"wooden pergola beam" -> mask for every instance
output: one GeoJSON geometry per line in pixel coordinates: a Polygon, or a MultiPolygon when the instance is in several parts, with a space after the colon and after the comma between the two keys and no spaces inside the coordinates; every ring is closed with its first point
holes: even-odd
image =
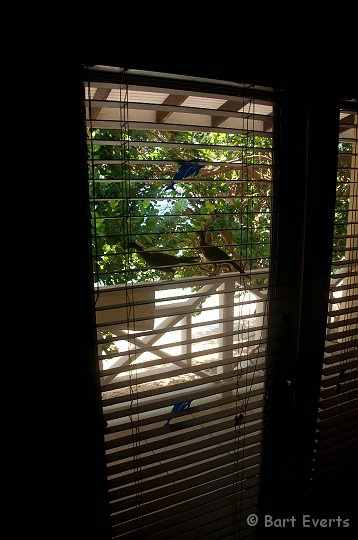
{"type": "Polygon", "coordinates": [[[354,123],[354,114],[351,114],[343,118],[341,118],[339,122],[340,124],[339,132],[342,133],[345,131],[349,130],[354,123]]]}
{"type": "MultiPolygon", "coordinates": [[[[102,101],[107,99],[111,91],[111,89],[103,88],[97,88],[92,99],[93,100],[100,100],[102,101]]],[[[91,109],[91,116],[92,120],[98,119],[97,118],[101,110],[101,107],[94,107],[92,108],[91,109]]]]}
{"type": "MultiPolygon", "coordinates": [[[[237,101],[233,101],[229,100],[227,101],[216,110],[222,110],[236,112],[243,108],[246,104],[250,102],[250,100],[248,99],[243,99],[241,102],[237,101]]],[[[226,119],[230,117],[230,115],[226,116],[217,116],[213,115],[212,117],[212,121],[211,123],[212,127],[217,127],[223,123],[226,119]]]]}
{"type": "MultiPolygon", "coordinates": [[[[187,98],[187,96],[170,94],[165,100],[164,99],[163,105],[174,106],[178,106],[182,104],[187,98]]],[[[173,113],[173,111],[157,111],[156,114],[156,121],[157,123],[161,123],[168,119],[173,113]]]]}

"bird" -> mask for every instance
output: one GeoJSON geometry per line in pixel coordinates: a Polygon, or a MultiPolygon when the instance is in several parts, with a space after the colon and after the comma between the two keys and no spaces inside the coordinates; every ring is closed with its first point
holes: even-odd
{"type": "Polygon", "coordinates": [[[166,187],[164,191],[175,190],[175,185],[177,180],[182,180],[191,176],[197,176],[202,168],[206,166],[198,163],[199,160],[193,160],[182,164],[176,173],[171,184],[166,187]]]}
{"type": "Polygon", "coordinates": [[[150,250],[146,250],[140,245],[137,242],[131,241],[128,245],[129,248],[134,248],[138,254],[144,261],[148,267],[166,272],[173,277],[177,267],[187,264],[192,264],[200,261],[200,257],[196,256],[185,256],[179,257],[166,253],[160,251],[150,250]]]}
{"type": "Polygon", "coordinates": [[[197,231],[200,240],[200,244],[199,248],[203,256],[205,262],[213,264],[214,266],[213,274],[217,274],[221,267],[226,266],[232,271],[239,271],[240,273],[244,273],[243,265],[231,259],[231,258],[225,251],[218,247],[210,245],[206,241],[205,235],[205,231],[201,229],[202,230],[197,231]]]}

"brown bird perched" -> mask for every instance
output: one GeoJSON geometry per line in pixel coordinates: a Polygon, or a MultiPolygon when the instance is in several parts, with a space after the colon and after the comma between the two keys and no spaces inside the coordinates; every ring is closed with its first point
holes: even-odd
{"type": "Polygon", "coordinates": [[[217,246],[213,246],[207,243],[204,230],[199,230],[198,235],[200,240],[200,244],[199,248],[201,251],[205,262],[213,264],[214,268],[213,274],[217,274],[221,267],[227,266],[231,271],[239,271],[240,273],[244,273],[243,265],[231,259],[231,257],[223,250],[217,246]]]}
{"type": "Polygon", "coordinates": [[[148,250],[144,250],[142,246],[135,242],[129,242],[128,247],[135,249],[139,256],[143,259],[147,266],[154,269],[163,271],[169,273],[173,277],[177,267],[197,262],[201,259],[196,256],[188,256],[176,257],[176,256],[158,251],[148,250]]]}

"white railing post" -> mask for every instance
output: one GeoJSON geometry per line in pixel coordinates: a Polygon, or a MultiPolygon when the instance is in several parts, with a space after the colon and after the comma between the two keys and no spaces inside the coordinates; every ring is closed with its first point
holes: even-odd
{"type": "Polygon", "coordinates": [[[191,328],[192,320],[192,314],[187,314],[183,319],[183,323],[182,323],[184,327],[181,331],[181,340],[185,343],[181,345],[181,354],[189,355],[189,358],[185,361],[189,367],[192,365],[192,357],[190,356],[192,352],[192,326],[191,328]]]}
{"type": "MultiPolygon", "coordinates": [[[[220,332],[224,335],[220,339],[220,346],[229,348],[219,353],[219,360],[222,360],[223,364],[217,368],[217,372],[224,374],[233,370],[233,364],[226,362],[234,358],[233,332],[234,328],[234,308],[235,286],[235,279],[231,278],[224,278],[223,284],[219,288],[220,292],[219,297],[219,317],[222,321],[220,323],[220,332]]],[[[227,397],[231,392],[224,392],[221,397],[227,397]]],[[[223,383],[228,382],[223,376],[223,383]]]]}

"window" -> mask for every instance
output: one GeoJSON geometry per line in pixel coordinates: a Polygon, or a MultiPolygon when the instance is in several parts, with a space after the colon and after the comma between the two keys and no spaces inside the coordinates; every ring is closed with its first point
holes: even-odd
{"type": "Polygon", "coordinates": [[[85,87],[89,180],[93,249],[93,279],[96,313],[99,371],[103,412],[107,424],[105,437],[112,537],[137,538],[139,533],[149,538],[187,538],[188,530],[193,537],[228,534],[255,534],[245,521],[248,514],[258,512],[266,370],[272,240],[275,229],[275,96],[272,91],[209,81],[201,91],[204,82],[132,74],[119,69],[110,83],[106,71],[101,78],[88,70],[85,87]]]}
{"type": "MultiPolygon", "coordinates": [[[[92,294],[96,336],[96,378],[104,421],[103,450],[106,460],[106,489],[112,538],[192,539],[256,538],[261,533],[265,538],[264,514],[275,514],[277,518],[320,512],[323,519],[338,517],[332,510],[341,498],[340,511],[347,509],[346,487],[354,483],[356,433],[357,285],[357,102],[345,102],[338,118],[338,99],[332,89],[290,86],[280,90],[202,78],[100,66],[85,68],[83,77],[88,179],[88,199],[91,227],[92,294]],[[247,525],[249,514],[258,514],[258,528],[247,525]],[[339,126],[338,174],[335,166],[339,126]]],[[[353,526],[355,511],[348,516],[353,526]]]]}

